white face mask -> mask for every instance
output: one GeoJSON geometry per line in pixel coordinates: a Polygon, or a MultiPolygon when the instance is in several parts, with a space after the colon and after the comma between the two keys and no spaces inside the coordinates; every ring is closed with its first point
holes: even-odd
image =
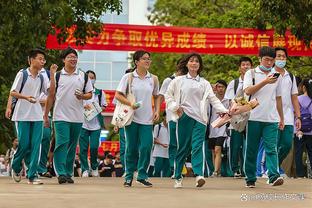
{"type": "Polygon", "coordinates": [[[91,79],[92,86],[93,85],[94,85],[96,80],[95,79],[91,79]]]}
{"type": "Polygon", "coordinates": [[[286,60],[277,60],[276,59],[275,64],[278,68],[284,68],[286,64],[286,60]]]}

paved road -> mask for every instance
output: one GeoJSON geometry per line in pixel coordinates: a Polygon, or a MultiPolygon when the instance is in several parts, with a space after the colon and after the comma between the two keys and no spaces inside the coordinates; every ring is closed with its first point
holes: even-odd
{"type": "Polygon", "coordinates": [[[208,178],[204,187],[199,189],[195,187],[195,178],[185,178],[184,183],[184,188],[178,190],[173,188],[173,179],[168,179],[152,178],[151,181],[155,187],[149,188],[142,187],[134,182],[134,186],[130,188],[125,188],[122,186],[123,180],[120,178],[75,178],[75,184],[58,185],[56,179],[43,179],[45,185],[28,185],[25,179],[18,184],[14,183],[11,178],[5,177],[0,177],[0,208],[88,208],[157,208],[169,208],[173,207],[186,208],[229,207],[234,208],[238,207],[285,208],[312,208],[312,179],[286,179],[285,184],[279,187],[272,187],[266,184],[266,179],[259,179],[255,189],[249,189],[244,187],[245,184],[243,179],[222,178],[208,178]]]}

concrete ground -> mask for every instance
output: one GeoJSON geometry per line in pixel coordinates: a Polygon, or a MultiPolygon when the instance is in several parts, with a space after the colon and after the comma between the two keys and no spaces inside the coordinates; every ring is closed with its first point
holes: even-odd
{"type": "Polygon", "coordinates": [[[125,188],[122,186],[123,178],[75,178],[75,184],[58,185],[56,178],[48,179],[43,179],[44,185],[28,185],[25,178],[18,184],[13,182],[11,178],[7,177],[0,177],[0,208],[87,208],[91,207],[112,208],[166,208],[177,207],[182,208],[187,207],[191,208],[224,207],[248,207],[275,208],[279,207],[312,208],[312,179],[286,179],[284,186],[274,187],[267,185],[265,179],[259,179],[256,184],[257,187],[253,189],[245,188],[245,184],[243,179],[224,178],[208,178],[203,188],[195,188],[195,178],[185,178],[183,182],[184,188],[180,189],[173,189],[174,180],[170,179],[153,178],[150,180],[153,184],[153,188],[146,188],[134,183],[131,188],[125,188]]]}

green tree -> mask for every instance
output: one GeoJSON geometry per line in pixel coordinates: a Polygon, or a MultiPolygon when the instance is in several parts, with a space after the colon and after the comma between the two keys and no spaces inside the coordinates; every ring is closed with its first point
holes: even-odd
{"type": "MultiPolygon", "coordinates": [[[[44,47],[46,42],[46,38],[49,33],[54,33],[56,28],[60,31],[58,38],[59,42],[63,42],[68,36],[67,28],[76,24],[76,29],[73,35],[77,40],[77,44],[84,44],[86,37],[98,35],[102,28],[102,23],[100,20],[101,15],[107,12],[116,12],[118,15],[121,11],[121,0],[73,0],[69,1],[61,0],[42,0],[38,1],[30,0],[12,0],[10,1],[0,1],[0,74],[0,97],[2,101],[0,105],[1,122],[0,129],[0,152],[3,152],[12,137],[12,123],[4,118],[4,115],[9,89],[18,70],[27,66],[27,53],[31,48],[38,47],[44,47]]],[[[52,62],[57,63],[58,55],[58,51],[48,51],[48,63],[52,62]]]]}

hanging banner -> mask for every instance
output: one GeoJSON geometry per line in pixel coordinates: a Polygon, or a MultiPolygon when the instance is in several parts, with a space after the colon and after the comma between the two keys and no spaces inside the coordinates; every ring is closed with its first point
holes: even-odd
{"type": "Polygon", "coordinates": [[[92,50],[104,50],[133,51],[143,49],[151,52],[184,53],[195,52],[205,54],[234,54],[241,55],[245,54],[254,55],[258,54],[259,48],[263,46],[282,47],[287,48],[290,56],[312,56],[312,40],[310,43],[310,48],[306,47],[302,41],[300,41],[288,31],[284,36],[274,34],[274,30],[267,30],[263,31],[255,29],[215,28],[197,28],[183,27],[134,25],[116,24],[105,24],[103,27],[103,32],[98,36],[94,38],[88,38],[87,43],[83,46],[75,46],[76,39],[73,37],[74,27],[68,30],[70,34],[65,44],[58,44],[56,35],[48,35],[46,46],[49,49],[63,49],[70,46],[77,49],[92,50]]]}

